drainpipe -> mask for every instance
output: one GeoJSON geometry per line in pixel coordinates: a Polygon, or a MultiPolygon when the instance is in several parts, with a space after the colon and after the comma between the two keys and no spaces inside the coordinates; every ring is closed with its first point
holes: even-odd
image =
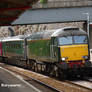
{"type": "Polygon", "coordinates": [[[12,27],[8,27],[8,29],[10,32],[10,36],[15,36],[14,29],[12,27]]]}

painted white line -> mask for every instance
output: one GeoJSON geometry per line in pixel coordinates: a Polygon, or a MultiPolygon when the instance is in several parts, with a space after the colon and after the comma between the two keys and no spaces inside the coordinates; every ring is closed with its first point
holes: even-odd
{"type": "Polygon", "coordinates": [[[4,68],[0,67],[2,69],[11,74],[15,77],[17,78],[26,84],[30,87],[34,89],[34,90],[38,92],[42,92],[42,91],[38,89],[24,80],[23,79],[21,76],[17,75],[14,75],[16,74],[4,68]]]}

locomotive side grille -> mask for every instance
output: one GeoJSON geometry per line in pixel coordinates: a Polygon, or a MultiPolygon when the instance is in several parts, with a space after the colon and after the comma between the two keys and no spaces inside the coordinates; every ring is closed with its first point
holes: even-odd
{"type": "Polygon", "coordinates": [[[65,29],[63,30],[65,31],[79,31],[79,28],[67,28],[65,29]]]}

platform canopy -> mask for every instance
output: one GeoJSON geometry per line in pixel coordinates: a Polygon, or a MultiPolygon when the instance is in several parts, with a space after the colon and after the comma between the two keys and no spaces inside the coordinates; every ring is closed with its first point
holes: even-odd
{"type": "Polygon", "coordinates": [[[32,4],[36,3],[38,0],[0,0],[0,26],[6,25],[10,25],[14,20],[18,18],[20,14],[21,14],[26,10],[30,8],[31,8],[32,4]]]}
{"type": "Polygon", "coordinates": [[[44,9],[46,8],[38,9],[31,9],[30,11],[30,9],[25,12],[16,20],[11,24],[15,25],[19,25],[22,24],[20,25],[29,24],[40,24],[53,23],[57,23],[70,22],[74,22],[87,21],[88,14],[89,16],[89,22],[91,22],[92,20],[92,7],[90,6],[86,6],[84,7],[77,7],[63,8],[50,8],[44,9]]]}

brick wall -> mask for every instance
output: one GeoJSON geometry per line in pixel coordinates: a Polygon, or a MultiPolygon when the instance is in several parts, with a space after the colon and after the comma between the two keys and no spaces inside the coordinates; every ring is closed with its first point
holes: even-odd
{"type": "Polygon", "coordinates": [[[33,5],[33,8],[47,8],[60,7],[70,7],[83,6],[91,6],[92,4],[92,0],[48,0],[48,2],[46,3],[41,3],[39,2],[33,5]]]}

